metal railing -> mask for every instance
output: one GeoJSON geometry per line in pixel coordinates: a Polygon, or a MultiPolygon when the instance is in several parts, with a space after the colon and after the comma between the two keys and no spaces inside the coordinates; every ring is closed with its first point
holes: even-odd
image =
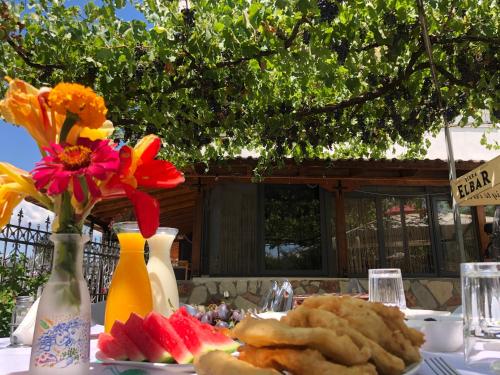
{"type": "MultiPolygon", "coordinates": [[[[17,215],[17,223],[8,223],[0,233],[0,245],[1,265],[8,268],[17,266],[23,261],[27,276],[34,276],[50,272],[52,261],[53,245],[49,238],[51,233],[50,228],[51,221],[49,217],[41,224],[23,223],[24,214],[22,208],[17,215]]],[[[108,231],[100,232],[92,224],[85,227],[84,233],[91,237],[84,250],[84,275],[88,284],[92,302],[97,302],[105,299],[111,278],[119,256],[119,246],[108,231]]],[[[0,286],[2,281],[0,277],[0,286]]]]}

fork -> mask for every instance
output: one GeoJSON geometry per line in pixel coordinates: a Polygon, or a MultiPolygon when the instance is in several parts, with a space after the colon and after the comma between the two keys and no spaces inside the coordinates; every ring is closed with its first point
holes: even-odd
{"type": "Polygon", "coordinates": [[[424,359],[424,361],[431,370],[435,375],[459,375],[459,373],[446,362],[444,358],[440,357],[432,357],[424,359]]]}

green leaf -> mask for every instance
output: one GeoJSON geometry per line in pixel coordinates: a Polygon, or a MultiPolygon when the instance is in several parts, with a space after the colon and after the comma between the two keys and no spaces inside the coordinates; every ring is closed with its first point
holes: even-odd
{"type": "Polygon", "coordinates": [[[220,32],[224,29],[225,25],[224,24],[220,22],[216,22],[214,25],[214,29],[216,32],[220,32]]]}
{"type": "Polygon", "coordinates": [[[252,3],[248,10],[249,19],[252,24],[255,20],[255,16],[256,17],[258,13],[261,9],[263,5],[261,3],[255,2],[253,3],[252,3]]]}

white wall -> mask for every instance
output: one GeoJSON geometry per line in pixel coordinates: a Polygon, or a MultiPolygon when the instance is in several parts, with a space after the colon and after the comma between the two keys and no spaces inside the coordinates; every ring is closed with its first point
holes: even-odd
{"type": "MultiPolygon", "coordinates": [[[[452,142],[454,155],[456,160],[489,160],[500,155],[500,150],[488,150],[486,146],[481,145],[481,138],[488,129],[487,126],[475,128],[450,128],[452,142]]],[[[431,141],[431,145],[427,153],[426,157],[430,159],[440,159],[447,160],[447,153],[444,133],[444,129],[434,138],[428,137],[431,141]]],[[[500,142],[500,131],[494,128],[487,136],[489,143],[500,142]]]]}

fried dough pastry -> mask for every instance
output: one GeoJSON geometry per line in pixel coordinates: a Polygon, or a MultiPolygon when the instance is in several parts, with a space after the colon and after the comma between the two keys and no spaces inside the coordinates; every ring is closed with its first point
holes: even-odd
{"type": "Polygon", "coordinates": [[[307,299],[303,302],[303,306],[311,308],[317,308],[329,311],[347,320],[352,328],[356,329],[365,336],[376,342],[389,352],[403,359],[406,364],[416,363],[421,359],[418,347],[413,345],[412,341],[404,335],[403,331],[397,330],[393,330],[386,324],[384,320],[371,305],[375,304],[351,297],[323,296],[315,296],[307,299]]]}
{"type": "Polygon", "coordinates": [[[353,342],[350,337],[344,334],[338,334],[334,331],[324,328],[298,328],[292,327],[282,322],[272,319],[261,320],[252,318],[247,316],[232,331],[234,337],[252,346],[259,347],[283,345],[305,347],[318,350],[324,355],[335,362],[345,365],[354,365],[363,363],[368,361],[371,356],[371,350],[366,346],[360,347],[353,342]]]}
{"type": "Polygon", "coordinates": [[[280,375],[279,371],[269,368],[263,368],[254,366],[248,362],[242,361],[222,351],[212,351],[195,358],[194,365],[197,375],[275,375],[280,375]]]}
{"type": "Polygon", "coordinates": [[[309,349],[301,350],[285,348],[257,348],[248,346],[240,347],[240,360],[248,362],[255,366],[264,367],[271,367],[279,371],[287,370],[294,375],[329,375],[333,374],[338,375],[376,375],[377,373],[374,366],[370,364],[357,365],[349,367],[329,362],[319,351],[309,349]]]}
{"type": "Polygon", "coordinates": [[[350,337],[354,343],[360,347],[369,347],[372,353],[371,360],[375,365],[379,374],[390,375],[399,375],[404,371],[405,365],[404,361],[387,351],[374,341],[366,337],[362,334],[351,327],[348,321],[328,311],[319,309],[312,309],[304,306],[300,306],[295,309],[288,312],[286,316],[281,319],[282,322],[294,327],[321,327],[329,329],[341,335],[346,335],[350,337]]]}
{"type": "Polygon", "coordinates": [[[386,306],[381,303],[370,303],[370,308],[376,312],[384,321],[389,328],[393,331],[397,330],[401,331],[403,335],[411,341],[413,345],[420,347],[425,342],[423,333],[417,330],[408,327],[404,321],[404,313],[396,307],[392,307],[386,306]]]}

